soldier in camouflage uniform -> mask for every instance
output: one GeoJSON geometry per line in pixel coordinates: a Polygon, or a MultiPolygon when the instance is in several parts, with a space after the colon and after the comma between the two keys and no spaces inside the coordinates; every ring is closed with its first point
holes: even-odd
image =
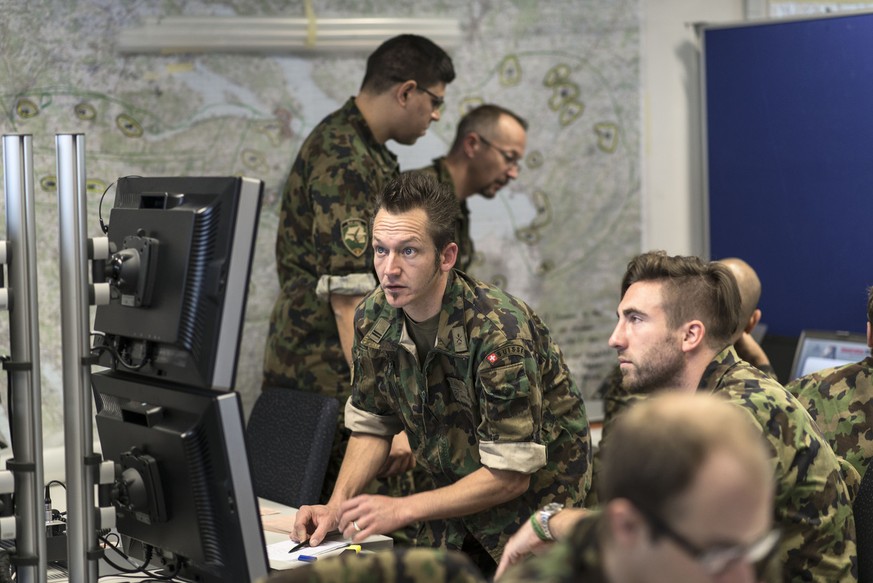
{"type": "Polygon", "coordinates": [[[541,554],[503,573],[504,562],[497,576],[498,583],[511,583],[531,581],[556,583],[624,581],[701,583],[716,580],[753,582],[756,569],[778,572],[778,565],[768,559],[779,538],[772,528],[773,504],[773,481],[768,452],[759,432],[742,411],[713,396],[674,393],[657,396],[634,407],[617,421],[613,440],[605,451],[601,497],[604,503],[600,512],[562,510],[551,516],[546,526],[557,542],[548,546],[541,541],[541,554]]]}
{"type": "MultiPolygon", "coordinates": [[[[836,453],[846,459],[863,477],[873,456],[873,441],[870,437],[870,429],[873,422],[873,356],[869,356],[859,362],[823,370],[797,379],[786,386],[807,409],[836,453]]],[[[868,291],[867,316],[867,345],[873,348],[873,286],[868,291]]]]}
{"type": "MultiPolygon", "coordinates": [[[[783,563],[785,580],[830,582],[857,580],[855,533],[851,502],[859,482],[858,473],[834,453],[803,406],[774,379],[739,359],[730,341],[737,326],[740,298],[735,280],[724,266],[694,257],[668,257],[663,251],[643,254],[630,261],[622,285],[622,299],[618,309],[619,321],[608,343],[617,350],[625,387],[639,393],[653,393],[661,390],[700,391],[716,393],[743,408],[759,426],[770,445],[776,485],[775,522],[783,534],[778,558],[783,563]]],[[[613,436],[601,442],[608,448],[613,436]]]]}
{"type": "MultiPolygon", "coordinates": [[[[777,376],[766,354],[750,333],[760,321],[762,313],[758,306],[761,294],[761,282],[755,270],[744,260],[737,258],[726,258],[718,261],[729,268],[736,280],[741,298],[739,324],[731,340],[739,356],[744,360],[775,379],[777,376]]],[[[613,422],[620,413],[635,402],[645,398],[647,394],[623,385],[621,369],[616,365],[598,389],[598,394],[602,395],[604,402],[604,415],[602,431],[603,440],[609,436],[613,422]]],[[[595,452],[593,467],[593,481],[596,486],[599,469],[599,454],[595,452]]],[[[596,505],[596,488],[592,488],[586,501],[587,506],[596,505]]]]}
{"type": "Polygon", "coordinates": [[[474,246],[470,233],[470,220],[467,199],[478,193],[488,199],[493,199],[499,190],[518,177],[520,160],[525,153],[527,121],[511,111],[497,105],[485,104],[472,109],[460,120],[454,141],[447,155],[434,159],[432,165],[415,171],[427,173],[452,189],[459,202],[455,238],[459,251],[455,268],[467,272],[474,258],[474,246]]]}
{"type": "Polygon", "coordinates": [[[266,580],[270,583],[486,583],[479,570],[464,553],[442,549],[409,548],[397,548],[390,551],[382,551],[371,554],[354,554],[347,552],[339,556],[323,558],[314,563],[277,573],[266,580]]]}
{"type": "Polygon", "coordinates": [[[346,425],[353,431],[334,494],[326,506],[300,508],[293,537],[317,544],[334,526],[358,540],[371,534],[388,532],[412,521],[425,522],[418,543],[468,551],[486,574],[494,569],[504,543],[537,506],[551,502],[573,505],[583,500],[590,483],[590,447],[588,423],[581,395],[545,325],[523,302],[452,269],[458,248],[452,241],[456,203],[449,189],[421,173],[408,173],[387,187],[373,225],[375,264],[381,287],[366,298],[357,310],[353,394],[346,407],[346,425]],[[418,464],[431,474],[437,489],[402,498],[358,495],[385,458],[392,434],[406,430],[418,464]]]}
{"type": "MultiPolygon", "coordinates": [[[[384,144],[391,139],[410,145],[423,135],[432,121],[439,120],[445,86],[455,78],[449,55],[429,40],[415,35],[401,35],[384,42],[368,59],[367,68],[360,92],[323,120],[305,140],[295,160],[283,193],[276,248],[280,293],[272,311],[264,361],[264,386],[285,386],[332,396],[344,403],[351,392],[350,366],[354,308],[362,297],[375,288],[368,230],[375,198],[385,184],[400,173],[396,157],[384,144]]],[[[335,451],[324,490],[329,493],[347,440],[340,415],[335,451]]]]}

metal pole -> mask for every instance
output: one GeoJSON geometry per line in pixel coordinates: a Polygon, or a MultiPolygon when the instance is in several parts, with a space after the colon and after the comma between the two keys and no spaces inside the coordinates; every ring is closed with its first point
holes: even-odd
{"type": "Polygon", "coordinates": [[[57,150],[57,176],[60,231],[61,319],[62,325],[65,442],[66,450],[67,516],[67,541],[69,576],[71,581],[83,582],[96,582],[98,574],[97,562],[101,554],[97,544],[96,514],[94,496],[94,489],[100,456],[93,452],[92,408],[90,394],[90,367],[88,269],[87,238],[85,224],[85,190],[84,134],[58,134],[56,138],[57,150]]]}
{"type": "Polygon", "coordinates": [[[10,372],[11,395],[10,399],[13,458],[7,465],[15,477],[17,523],[16,528],[16,568],[19,581],[45,583],[47,574],[42,428],[37,291],[37,280],[33,176],[32,135],[3,135],[7,236],[11,253],[9,263],[11,360],[5,366],[10,372]]]}

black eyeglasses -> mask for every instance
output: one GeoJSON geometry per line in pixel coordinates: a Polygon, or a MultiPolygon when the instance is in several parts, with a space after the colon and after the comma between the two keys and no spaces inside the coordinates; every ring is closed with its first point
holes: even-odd
{"type": "Polygon", "coordinates": [[[481,141],[501,154],[508,167],[515,167],[520,169],[520,157],[513,153],[505,150],[495,145],[480,134],[478,134],[481,141]]]}
{"type": "Polygon", "coordinates": [[[445,105],[444,98],[437,95],[425,88],[417,85],[415,89],[423,92],[430,96],[433,111],[442,111],[445,105]]]}
{"type": "Polygon", "coordinates": [[[778,529],[771,530],[757,540],[748,545],[719,545],[706,549],[702,549],[671,528],[666,522],[656,515],[644,511],[644,514],[656,532],[664,534],[676,543],[710,575],[716,575],[723,572],[738,560],[743,560],[761,569],[765,567],[767,562],[771,559],[778,548],[777,544],[781,538],[781,534],[778,529]]]}

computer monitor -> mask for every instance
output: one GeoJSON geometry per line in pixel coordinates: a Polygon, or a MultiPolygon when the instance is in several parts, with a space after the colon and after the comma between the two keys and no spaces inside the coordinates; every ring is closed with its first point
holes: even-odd
{"type": "Polygon", "coordinates": [[[252,581],[267,575],[268,565],[258,506],[249,471],[241,405],[238,393],[169,385],[146,378],[106,371],[92,375],[92,383],[102,402],[96,421],[103,457],[116,463],[117,478],[108,496],[116,507],[116,529],[125,538],[127,554],[141,558],[152,556],[152,569],[162,565],[164,574],[200,583],[235,583],[252,581]]]}
{"type": "Polygon", "coordinates": [[[103,334],[95,345],[101,365],[116,370],[178,384],[227,391],[233,388],[253,251],[263,188],[262,181],[238,177],[128,177],[119,179],[107,229],[111,255],[104,271],[113,291],[110,303],[96,308],[94,330],[103,334]]]}
{"type": "Polygon", "coordinates": [[[865,335],[855,333],[812,330],[803,330],[798,341],[789,377],[789,381],[824,369],[860,361],[870,354],[865,335]]]}

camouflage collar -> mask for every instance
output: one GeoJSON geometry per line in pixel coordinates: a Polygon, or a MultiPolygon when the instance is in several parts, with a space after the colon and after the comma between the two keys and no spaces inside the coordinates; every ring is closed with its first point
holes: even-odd
{"type": "Polygon", "coordinates": [[[377,161],[385,174],[391,174],[399,167],[396,155],[383,144],[378,142],[360,110],[356,106],[354,97],[350,97],[343,106],[343,110],[350,126],[357,132],[362,140],[366,145],[373,159],[377,161]]]}
{"type": "Polygon", "coordinates": [[[698,391],[713,392],[717,390],[722,379],[730,369],[741,361],[735,350],[733,345],[729,345],[715,356],[705,370],[698,386],[698,391]]]}
{"type": "Polygon", "coordinates": [[[443,299],[440,317],[440,325],[437,337],[436,349],[444,352],[462,355],[469,353],[469,345],[466,327],[466,319],[465,315],[467,304],[466,295],[470,293],[465,284],[463,278],[459,276],[459,272],[452,270],[449,275],[443,299]]]}
{"type": "MultiPolygon", "coordinates": [[[[465,324],[466,294],[471,293],[459,273],[453,270],[449,274],[441,308],[435,350],[446,353],[464,355],[469,352],[469,339],[465,324]]],[[[362,344],[388,351],[396,351],[398,347],[409,334],[405,331],[405,324],[402,311],[391,307],[384,298],[384,292],[380,291],[380,303],[384,303],[384,309],[374,324],[363,338],[362,344]]]]}

